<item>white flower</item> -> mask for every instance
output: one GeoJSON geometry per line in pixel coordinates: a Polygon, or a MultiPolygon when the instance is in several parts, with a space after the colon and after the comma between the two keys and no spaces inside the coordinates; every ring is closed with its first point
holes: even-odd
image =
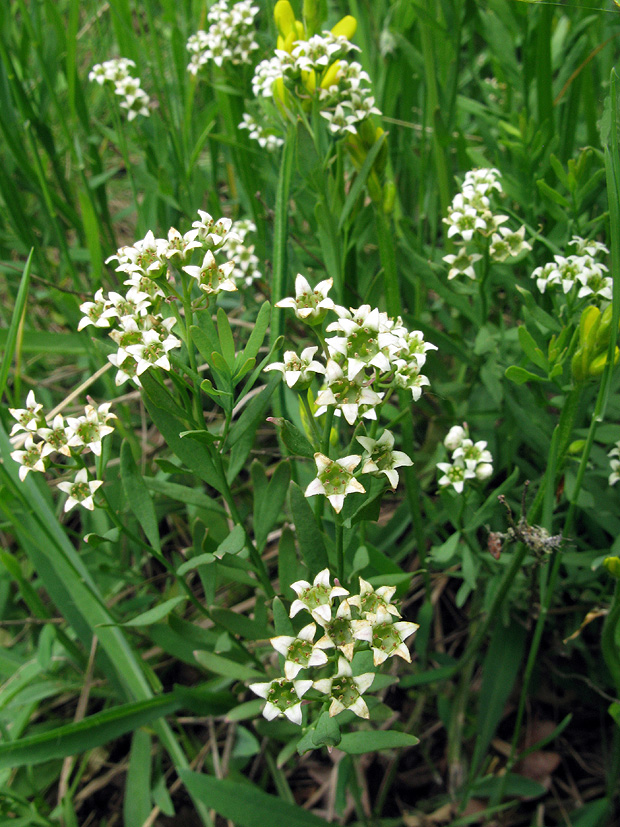
{"type": "Polygon", "coordinates": [[[362,445],[365,450],[362,456],[362,473],[371,473],[376,476],[385,475],[393,489],[397,487],[399,479],[397,468],[407,466],[412,466],[413,462],[406,453],[392,450],[394,445],[394,435],[386,429],[378,440],[360,436],[356,437],[357,441],[362,445]]]}
{"type": "Polygon", "coordinates": [[[616,484],[620,479],[620,460],[613,459],[609,461],[612,472],[609,477],[609,485],[612,486],[616,484]]]}
{"type": "Polygon", "coordinates": [[[230,261],[219,266],[211,250],[207,250],[201,266],[200,267],[192,265],[181,268],[197,281],[199,289],[208,294],[218,293],[221,291],[232,292],[238,290],[232,274],[234,267],[234,262],[230,261]]]}
{"type": "Polygon", "coordinates": [[[90,404],[85,407],[85,415],[81,417],[67,417],[69,439],[67,444],[71,447],[81,447],[88,448],[99,457],[102,449],[101,442],[103,437],[113,432],[114,428],[106,423],[117,416],[109,411],[111,403],[105,403],[96,408],[90,404]]]}
{"type": "Polygon", "coordinates": [[[185,234],[185,239],[192,241],[199,241],[204,248],[210,250],[219,249],[227,238],[231,232],[232,222],[230,218],[224,217],[214,220],[210,214],[202,210],[198,210],[199,220],[192,223],[192,229],[185,234]]]}
{"type": "Polygon", "coordinates": [[[360,375],[351,381],[345,378],[342,368],[335,360],[331,359],[327,362],[325,374],[326,384],[319,392],[316,398],[317,409],[314,416],[320,416],[327,410],[327,406],[334,406],[336,415],[343,415],[349,425],[354,425],[360,415],[370,419],[377,419],[375,408],[380,402],[385,393],[377,393],[365,383],[360,375]]]}
{"type": "Polygon", "coordinates": [[[20,464],[19,475],[20,480],[23,481],[31,470],[45,472],[45,463],[42,454],[44,443],[34,443],[32,435],[29,433],[25,440],[23,450],[12,451],[10,455],[14,461],[20,464]]]}
{"type": "Polygon", "coordinates": [[[58,488],[68,495],[64,508],[65,513],[78,504],[87,509],[93,511],[94,507],[93,496],[96,491],[103,483],[101,480],[94,480],[88,481],[86,468],[82,468],[77,472],[73,483],[67,482],[62,482],[58,483],[58,488]]]}
{"type": "Polygon", "coordinates": [[[370,305],[363,305],[349,313],[343,309],[337,311],[340,318],[327,326],[326,331],[344,334],[327,340],[327,344],[332,357],[339,353],[347,359],[347,380],[354,380],[367,366],[376,368],[381,372],[388,373],[391,369],[390,357],[400,345],[398,339],[391,330],[392,324],[390,319],[376,308],[371,309],[370,305]]]}
{"type": "Polygon", "coordinates": [[[329,714],[332,717],[347,709],[359,717],[368,719],[369,715],[368,707],[361,695],[372,685],[374,678],[374,673],[367,673],[354,677],[350,665],[345,658],[339,657],[338,670],[334,677],[322,679],[314,682],[313,687],[320,692],[332,697],[329,714]]]}
{"type": "Polygon", "coordinates": [[[392,616],[384,607],[379,607],[376,613],[367,615],[365,620],[359,621],[353,621],[355,638],[369,642],[373,653],[373,662],[376,667],[384,662],[388,657],[397,656],[411,663],[411,657],[407,645],[403,642],[418,630],[419,625],[415,623],[404,621],[393,622],[392,616]]]}
{"type": "Polygon", "coordinates": [[[482,259],[482,254],[467,254],[465,247],[461,247],[456,255],[450,253],[442,258],[450,267],[448,274],[449,281],[459,275],[464,275],[472,279],[477,278],[473,264],[482,259]]]}
{"type": "Polygon", "coordinates": [[[181,341],[172,335],[162,338],[159,332],[154,329],[144,331],[142,343],[133,345],[128,345],[125,350],[134,358],[137,363],[136,373],[139,377],[144,371],[153,366],[157,366],[169,371],[170,369],[170,364],[167,353],[171,350],[181,346],[181,341]]]}
{"type": "Polygon", "coordinates": [[[310,612],[316,621],[329,621],[331,617],[331,604],[334,597],[341,596],[346,596],[350,593],[340,585],[330,586],[330,570],[326,568],[317,574],[312,585],[308,581],[302,580],[294,582],[291,587],[297,595],[297,599],[292,602],[289,616],[294,617],[298,612],[304,609],[310,612]]]}
{"type": "Polygon", "coordinates": [[[351,609],[348,600],[343,600],[337,608],[336,616],[326,620],[324,616],[317,616],[317,621],[324,627],[324,634],[316,643],[317,648],[322,649],[333,648],[335,647],[339,649],[347,660],[351,661],[354,653],[355,641],[352,634],[351,619],[351,609]]]}
{"type": "Polygon", "coordinates": [[[499,227],[499,232],[492,235],[492,243],[489,251],[491,258],[497,261],[503,261],[509,257],[515,257],[524,251],[530,251],[532,248],[530,244],[524,240],[525,236],[525,226],[522,226],[519,230],[513,231],[506,227],[499,227]]]}
{"type": "Polygon", "coordinates": [[[263,711],[264,716],[268,721],[284,714],[291,722],[301,725],[302,721],[301,704],[301,698],[313,685],[312,680],[290,680],[282,678],[267,682],[250,684],[250,689],[256,694],[267,701],[263,711]]]}
{"type": "Polygon", "coordinates": [[[469,469],[474,470],[479,463],[492,463],[492,454],[486,449],[487,441],[479,441],[475,443],[469,438],[464,438],[461,443],[454,451],[451,458],[455,460],[462,457],[469,469]]]}
{"type": "Polygon", "coordinates": [[[63,418],[61,414],[57,414],[54,419],[51,428],[47,427],[42,427],[38,428],[36,433],[44,440],[42,451],[42,456],[44,457],[54,452],[60,453],[66,456],[71,456],[71,451],[68,444],[70,434],[68,430],[65,426],[63,418]]]}
{"type": "Polygon", "coordinates": [[[299,357],[294,351],[286,351],[284,355],[284,362],[276,362],[269,365],[264,369],[266,371],[277,370],[283,373],[286,383],[289,388],[295,387],[299,391],[306,390],[312,383],[313,375],[318,373],[325,374],[325,367],[319,362],[314,360],[314,356],[319,348],[315,347],[308,347],[303,350],[299,357]]]}
{"type": "Polygon", "coordinates": [[[465,481],[469,479],[475,478],[475,472],[467,466],[462,458],[459,458],[452,463],[437,463],[437,468],[444,474],[438,481],[439,487],[444,487],[452,485],[457,493],[462,493],[465,481]]]}
{"type": "Polygon", "coordinates": [[[43,418],[39,416],[40,412],[43,408],[42,404],[36,402],[34,391],[30,390],[27,396],[26,405],[26,409],[15,409],[9,408],[9,412],[13,418],[17,420],[16,424],[12,426],[11,435],[24,430],[36,432],[39,420],[43,418]]]}
{"type": "Polygon", "coordinates": [[[382,586],[375,590],[369,582],[359,576],[360,594],[348,597],[346,601],[352,606],[355,606],[362,615],[375,614],[381,609],[396,617],[400,617],[400,613],[396,607],[390,603],[396,591],[396,586],[382,586]]]}
{"type": "Polygon", "coordinates": [[[317,477],[310,483],[305,492],[306,497],[314,496],[318,494],[325,495],[336,512],[339,513],[342,509],[346,495],[350,493],[365,493],[365,489],[353,476],[353,469],[361,462],[361,457],[357,455],[352,455],[333,461],[318,451],[314,456],[317,467],[317,477]]]}
{"type": "Polygon", "coordinates": [[[454,451],[459,447],[467,435],[466,429],[457,425],[450,429],[444,440],[444,446],[449,450],[454,451]]]}
{"type": "Polygon", "coordinates": [[[111,326],[110,317],[115,315],[113,308],[111,308],[109,302],[105,297],[101,288],[95,294],[94,301],[81,304],[79,309],[84,315],[78,325],[77,330],[80,331],[85,327],[92,324],[96,327],[106,328],[111,326]]]}
{"type": "Polygon", "coordinates": [[[301,629],[296,637],[283,635],[275,637],[270,640],[272,645],[285,659],[284,667],[285,677],[289,680],[293,680],[302,669],[314,666],[321,666],[328,662],[327,655],[313,643],[316,627],[315,623],[310,623],[301,629]]]}
{"type": "Polygon", "coordinates": [[[287,297],[277,302],[275,306],[281,308],[292,308],[298,318],[308,324],[315,325],[322,323],[328,309],[334,309],[334,302],[326,296],[333,284],[333,279],[327,279],[319,282],[313,290],[304,275],[298,274],[295,281],[295,298],[287,297]]]}

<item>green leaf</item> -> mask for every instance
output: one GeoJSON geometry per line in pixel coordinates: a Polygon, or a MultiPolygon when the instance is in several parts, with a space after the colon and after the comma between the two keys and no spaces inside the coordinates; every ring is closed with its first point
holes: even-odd
{"type": "Polygon", "coordinates": [[[211,609],[211,616],[216,623],[227,629],[234,634],[238,635],[247,640],[266,640],[274,635],[274,630],[268,628],[265,624],[250,618],[243,614],[226,609],[211,609]]]}
{"type": "Polygon", "coordinates": [[[343,751],[352,755],[374,752],[384,749],[394,749],[414,746],[419,743],[419,739],[411,734],[397,731],[367,730],[347,733],[343,735],[338,747],[343,751]]]}
{"type": "Polygon", "coordinates": [[[546,381],[546,377],[535,374],[519,366],[511,365],[505,371],[506,378],[515,383],[521,385],[531,381],[542,382],[546,381]]]}
{"type": "Polygon", "coordinates": [[[293,456],[299,456],[311,459],[314,459],[315,450],[305,435],[294,425],[286,419],[279,417],[269,417],[267,421],[275,425],[278,430],[280,437],[293,456]]]}
{"type": "Polygon", "coordinates": [[[255,540],[259,553],[263,550],[266,544],[269,532],[278,519],[288,490],[290,479],[290,466],[288,462],[281,462],[276,468],[268,484],[263,466],[256,460],[251,466],[251,470],[254,492],[254,503],[253,507],[255,540]]]}
{"type": "Polygon", "coordinates": [[[547,184],[543,179],[538,179],[536,183],[540,193],[548,198],[553,202],[557,204],[566,210],[570,210],[571,205],[569,201],[556,190],[547,184]]]}
{"type": "Polygon", "coordinates": [[[335,717],[330,717],[328,712],[324,711],[319,718],[312,733],[312,742],[315,747],[328,746],[337,746],[341,740],[341,734],[339,725],[335,717]]]}
{"type": "Polygon", "coordinates": [[[215,500],[196,488],[192,488],[182,485],[150,477],[146,477],[145,480],[146,487],[153,491],[185,504],[194,506],[223,515],[227,514],[224,508],[215,500]]]}
{"type": "Polygon", "coordinates": [[[123,810],[124,827],[141,827],[150,815],[151,807],[150,793],[151,785],[151,737],[145,730],[137,729],[133,735],[126,781],[123,810]]]}
{"type": "Polygon", "coordinates": [[[362,193],[368,177],[370,173],[383,144],[387,137],[387,133],[383,133],[370,149],[367,154],[363,164],[356,176],[353,184],[348,194],[340,215],[338,226],[338,233],[341,233],[344,226],[352,210],[362,193]]]}
{"type": "Polygon", "coordinates": [[[180,775],[186,787],[207,806],[213,809],[224,818],[232,820],[237,827],[263,827],[270,824],[295,825],[293,827],[326,827],[327,822],[304,809],[275,796],[270,795],[246,781],[239,782],[228,779],[219,779],[214,777],[183,770],[180,775]]]}
{"type": "Polygon", "coordinates": [[[258,313],[246,345],[242,353],[237,356],[237,367],[245,362],[249,359],[256,358],[263,343],[271,316],[271,304],[267,300],[261,307],[258,313]]]}
{"type": "Polygon", "coordinates": [[[219,438],[218,436],[204,429],[198,429],[179,432],[179,436],[181,439],[188,438],[200,443],[208,445],[214,444],[219,438]]]}
{"type": "Polygon", "coordinates": [[[272,376],[267,384],[263,389],[247,406],[239,419],[230,430],[228,443],[232,448],[227,476],[229,483],[236,478],[243,466],[254,444],[256,431],[259,425],[264,419],[272,395],[279,381],[280,376],[272,376]]]}
{"type": "Polygon", "coordinates": [[[243,664],[229,659],[217,654],[200,650],[195,650],[194,656],[199,664],[209,671],[225,677],[240,681],[261,680],[265,680],[265,675],[243,664]]]}
{"type": "Polygon", "coordinates": [[[228,554],[235,555],[239,553],[246,545],[246,537],[244,529],[241,525],[236,525],[213,553],[216,558],[220,559],[228,554]]]}
{"type": "Polygon", "coordinates": [[[85,752],[116,739],[128,732],[134,731],[161,717],[172,714],[183,705],[173,692],[150,699],[121,705],[87,717],[80,721],[50,730],[42,734],[24,737],[15,741],[0,743],[0,769],[15,769],[22,766],[30,766],[56,759],[85,752]]]}
{"type": "Polygon", "coordinates": [[[150,625],[158,622],[168,615],[179,603],[184,602],[187,598],[184,596],[178,596],[169,599],[147,611],[142,613],[130,620],[120,624],[125,627],[144,626],[150,625]]]}
{"type": "Polygon", "coordinates": [[[25,312],[30,279],[30,274],[34,248],[30,252],[23,271],[10,325],[8,330],[4,354],[0,367],[0,399],[4,392],[16,346],[19,328],[25,312]]]}
{"type": "Polygon", "coordinates": [[[518,327],[519,341],[524,352],[535,365],[546,372],[549,370],[549,364],[547,359],[527,329],[523,324],[518,327]]]}
{"type": "Polygon", "coordinates": [[[290,484],[290,504],[301,554],[312,577],[328,566],[328,559],[322,534],[318,527],[314,514],[300,487],[295,483],[290,484]]]}
{"type": "Polygon", "coordinates": [[[471,765],[472,775],[478,770],[504,713],[505,707],[516,679],[520,672],[527,634],[525,629],[515,622],[506,627],[500,624],[496,625],[483,663],[483,678],[480,692],[477,722],[477,737],[471,765]]]}
{"type": "Polygon", "coordinates": [[[202,565],[207,565],[214,562],[216,558],[212,553],[204,553],[191,558],[181,565],[177,570],[177,575],[180,577],[184,576],[187,572],[197,568],[202,565]]]}
{"type": "Polygon", "coordinates": [[[508,773],[507,776],[487,776],[475,782],[471,788],[472,792],[476,797],[489,798],[493,797],[501,785],[504,790],[504,795],[512,797],[538,798],[547,794],[546,788],[541,784],[525,777],[512,773],[508,773]]]}
{"type": "Polygon", "coordinates": [[[143,477],[136,465],[129,442],[124,440],[121,447],[120,467],[123,489],[131,510],[142,528],[150,544],[159,553],[161,548],[157,517],[151,496],[144,481],[143,477]]]}
{"type": "Polygon", "coordinates": [[[181,439],[179,434],[187,429],[184,424],[175,416],[165,409],[161,398],[162,392],[155,379],[151,377],[148,371],[141,376],[142,386],[145,391],[144,401],[151,418],[172,451],[200,478],[221,493],[223,485],[219,474],[209,454],[208,446],[200,446],[195,442],[181,439]]]}
{"type": "Polygon", "coordinates": [[[294,535],[290,528],[286,527],[283,529],[278,548],[278,574],[280,594],[287,596],[291,594],[290,585],[300,578],[300,567],[296,551],[294,535]]]}
{"type": "Polygon", "coordinates": [[[227,315],[223,308],[219,307],[217,313],[217,321],[218,335],[221,353],[231,374],[235,366],[235,345],[233,335],[227,315]]]}

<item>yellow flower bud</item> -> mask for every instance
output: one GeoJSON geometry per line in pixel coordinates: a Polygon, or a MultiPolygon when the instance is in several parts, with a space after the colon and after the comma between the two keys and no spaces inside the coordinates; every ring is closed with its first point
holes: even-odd
{"type": "Polygon", "coordinates": [[[320,87],[323,89],[327,89],[331,86],[337,84],[337,78],[340,66],[340,61],[336,60],[326,71],[321,81],[320,87]]]}
{"type": "MultiPolygon", "coordinates": [[[[604,352],[592,360],[590,363],[588,372],[590,376],[597,376],[603,373],[605,366],[607,363],[607,353],[604,352]]],[[[615,351],[614,364],[617,364],[620,356],[620,350],[616,346],[615,351]]]]}
{"type": "Polygon", "coordinates": [[[283,77],[280,77],[275,79],[272,85],[272,91],[276,104],[280,103],[286,107],[288,104],[288,91],[285,86],[283,77]]]}
{"type": "Polygon", "coordinates": [[[616,556],[617,557],[609,557],[605,558],[603,564],[609,573],[616,579],[620,579],[620,558],[616,556]]]}
{"type": "Polygon", "coordinates": [[[316,73],[314,69],[311,69],[310,71],[301,71],[302,81],[307,91],[312,95],[316,88],[316,73]]]}
{"type": "Polygon", "coordinates": [[[343,36],[347,38],[347,40],[351,40],[355,33],[357,26],[357,22],[354,16],[348,15],[343,18],[331,29],[331,33],[336,36],[343,36]]]}
{"type": "Polygon", "coordinates": [[[294,30],[296,33],[295,40],[306,40],[306,35],[304,26],[302,22],[296,20],[294,24],[294,30]]]}
{"type": "Polygon", "coordinates": [[[274,8],[274,18],[277,29],[283,38],[286,38],[289,33],[293,28],[295,23],[295,17],[294,12],[289,0],[278,0],[274,8]]]}
{"type": "Polygon", "coordinates": [[[579,338],[582,345],[586,343],[594,344],[593,335],[595,335],[600,321],[601,314],[599,309],[594,306],[588,306],[582,313],[579,325],[579,338]]]}

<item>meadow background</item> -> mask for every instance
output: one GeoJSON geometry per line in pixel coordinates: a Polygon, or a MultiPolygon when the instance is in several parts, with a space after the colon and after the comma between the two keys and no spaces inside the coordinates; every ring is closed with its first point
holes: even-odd
{"type": "Polygon", "coordinates": [[[515,0],[361,0],[291,3],[296,19],[321,32],[350,14],[358,23],[351,38],[379,111],[344,134],[334,133],[303,90],[258,105],[252,86],[254,65],[273,55],[279,31],[271,0],[256,0],[255,43],[249,63],[209,62],[189,73],[188,38],[209,27],[207,4],[193,0],[7,0],[0,5],[0,393],[0,825],[188,825],[262,827],[275,818],[303,827],[332,823],[388,827],[480,824],[590,827],[618,824],[620,762],[620,521],[618,506],[620,412],[616,341],[620,314],[620,241],[617,65],[620,10],[612,0],[546,3],[515,0]],[[380,412],[413,465],[401,467],[398,489],[381,476],[335,511],[323,496],[302,496],[319,472],[312,455],[363,454],[355,436],[378,437],[374,423],[315,414],[321,374],[300,394],[267,365],[324,340],[277,301],[294,296],[297,273],[312,283],[333,279],[331,296],[338,306],[378,308],[429,343],[420,395],[393,386],[380,412]],[[378,672],[366,697],[370,718],[304,704],[302,727],[281,716],[269,722],[249,684],[276,679],[286,658],[275,655],[269,639],[299,633],[302,623],[289,616],[295,581],[312,581],[325,567],[355,594],[361,577],[375,588],[391,587],[404,623],[420,626],[406,644],[412,654],[377,665],[361,651],[353,673],[378,672]],[[189,231],[199,212],[254,224],[247,241],[258,275],[233,290],[206,295],[181,274],[160,305],[182,347],[167,365],[144,372],[142,386],[116,383],[107,331],[79,324],[97,291],[124,291],[115,253],[147,236],[189,231]],[[109,402],[116,417],[99,453],[63,457],[21,479],[15,458],[26,432],[9,435],[32,390],[46,417],[57,408],[68,418],[109,402]],[[491,232],[478,236],[475,277],[449,274],[461,242],[445,219],[470,170],[494,168],[503,192],[492,191],[494,208],[527,243],[502,260],[490,255],[491,232]],[[596,253],[607,288],[581,294],[578,281],[541,290],[532,272],[575,252],[574,236],[606,246],[596,253]],[[457,490],[436,468],[451,459],[446,434],[463,424],[492,456],[492,466],[457,490]],[[132,119],[111,86],[88,79],[94,64],[128,57],[149,101],[132,119]],[[64,507],[73,465],[102,480],[91,509],[64,507]],[[238,125],[250,109],[269,126],[272,146],[262,146],[238,125]]]}

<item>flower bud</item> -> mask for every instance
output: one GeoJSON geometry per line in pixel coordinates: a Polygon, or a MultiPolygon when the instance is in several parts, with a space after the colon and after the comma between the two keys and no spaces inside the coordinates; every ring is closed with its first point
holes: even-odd
{"type": "Polygon", "coordinates": [[[278,0],[274,8],[274,18],[277,29],[283,38],[286,38],[296,22],[294,12],[289,0],[278,0]]]}
{"type": "Polygon", "coordinates": [[[347,15],[340,20],[331,30],[331,33],[336,36],[343,36],[350,40],[353,38],[357,27],[357,21],[353,16],[347,15]]]}
{"type": "Polygon", "coordinates": [[[620,558],[616,556],[617,557],[608,557],[604,559],[603,565],[612,576],[617,579],[620,579],[620,558]]]}

